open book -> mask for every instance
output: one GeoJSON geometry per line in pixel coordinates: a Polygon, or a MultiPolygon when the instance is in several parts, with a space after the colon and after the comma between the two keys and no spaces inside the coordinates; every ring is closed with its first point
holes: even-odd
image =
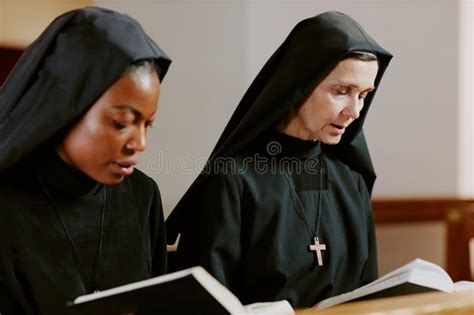
{"type": "Polygon", "coordinates": [[[320,308],[324,308],[349,301],[378,298],[435,291],[454,292],[469,289],[474,289],[474,282],[466,281],[453,282],[447,272],[437,265],[433,263],[418,258],[372,282],[353,291],[326,299],[318,303],[315,307],[320,308]]]}
{"type": "Polygon", "coordinates": [[[214,278],[202,267],[195,267],[165,275],[78,297],[74,301],[69,303],[69,307],[90,315],[99,315],[131,313],[144,314],[205,314],[274,315],[294,315],[293,309],[287,301],[257,303],[243,306],[236,296],[214,278]]]}

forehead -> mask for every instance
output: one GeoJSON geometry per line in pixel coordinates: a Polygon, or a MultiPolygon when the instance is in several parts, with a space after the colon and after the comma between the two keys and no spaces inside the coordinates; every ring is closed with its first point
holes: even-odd
{"type": "Polygon", "coordinates": [[[330,73],[323,81],[324,82],[332,84],[336,84],[355,85],[360,87],[369,88],[373,87],[375,79],[377,75],[378,69],[378,61],[366,61],[358,59],[352,58],[341,60],[336,66],[330,73]]]}
{"type": "Polygon", "coordinates": [[[154,72],[141,71],[133,74],[125,74],[114,83],[99,99],[92,107],[91,110],[95,107],[99,110],[128,111],[132,108],[146,118],[151,115],[156,111],[160,90],[160,83],[157,74],[154,72]]]}

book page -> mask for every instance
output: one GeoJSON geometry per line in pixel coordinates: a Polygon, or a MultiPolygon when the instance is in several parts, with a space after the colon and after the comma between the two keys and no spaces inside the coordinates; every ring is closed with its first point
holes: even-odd
{"type": "Polygon", "coordinates": [[[425,268],[425,266],[418,266],[418,268],[412,271],[408,282],[420,285],[421,286],[428,287],[437,290],[447,292],[454,292],[454,285],[451,279],[448,275],[440,272],[431,268],[425,268]]]}
{"type": "MultiPolygon", "coordinates": [[[[472,281],[459,281],[455,283],[454,284],[454,290],[455,292],[467,290],[474,290],[474,282],[472,281]]],[[[473,293],[474,295],[474,292],[473,293]]]]}
{"type": "Polygon", "coordinates": [[[430,271],[434,274],[438,274],[441,278],[445,278],[445,281],[451,283],[450,288],[452,285],[452,281],[448,273],[444,269],[433,263],[423,260],[424,259],[417,258],[409,263],[398,268],[391,272],[390,272],[376,280],[360,288],[368,287],[379,283],[380,282],[386,281],[386,279],[405,273],[410,270],[415,270],[413,269],[430,271]]]}
{"type": "Polygon", "coordinates": [[[318,308],[323,308],[342,303],[365,296],[403,283],[407,280],[410,271],[405,271],[404,273],[393,276],[382,281],[378,281],[377,283],[364,286],[349,292],[336,296],[326,299],[320,302],[313,307],[318,308]]]}
{"type": "Polygon", "coordinates": [[[404,283],[410,283],[437,290],[448,292],[454,292],[454,286],[452,281],[448,274],[440,267],[435,264],[420,259],[416,259],[411,262],[395,270],[372,282],[350,292],[335,296],[322,301],[313,307],[320,308],[327,307],[352,300],[403,284],[404,283]]]}
{"type": "Polygon", "coordinates": [[[192,274],[195,268],[201,268],[200,266],[180,271],[165,275],[128,284],[102,291],[81,296],[77,297],[74,301],[74,304],[78,304],[101,298],[127,292],[161,283],[175,280],[186,276],[192,274]]]}
{"type": "Polygon", "coordinates": [[[295,315],[294,311],[288,301],[284,300],[283,301],[271,302],[265,302],[249,304],[244,306],[245,310],[245,315],[295,315]]]}

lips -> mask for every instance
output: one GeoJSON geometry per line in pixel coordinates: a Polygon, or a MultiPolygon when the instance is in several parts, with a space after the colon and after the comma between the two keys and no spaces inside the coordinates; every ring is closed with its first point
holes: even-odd
{"type": "Polygon", "coordinates": [[[335,127],[335,128],[340,130],[344,130],[347,126],[335,124],[331,124],[331,126],[335,127]]]}
{"type": "Polygon", "coordinates": [[[347,126],[348,125],[342,125],[331,123],[333,124],[330,124],[333,129],[334,133],[338,135],[340,135],[344,133],[347,126]]]}
{"type": "Polygon", "coordinates": [[[116,172],[121,175],[124,176],[128,176],[132,174],[134,170],[134,168],[137,163],[137,161],[135,160],[129,160],[127,161],[113,162],[113,166],[116,172]]]}

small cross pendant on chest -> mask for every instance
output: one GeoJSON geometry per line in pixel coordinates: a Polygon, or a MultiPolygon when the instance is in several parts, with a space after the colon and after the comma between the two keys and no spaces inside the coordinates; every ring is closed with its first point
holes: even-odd
{"type": "Polygon", "coordinates": [[[319,266],[322,266],[323,264],[322,256],[321,252],[322,250],[326,250],[326,246],[325,244],[321,244],[319,243],[319,239],[318,237],[314,237],[314,244],[310,244],[309,246],[309,250],[311,251],[315,251],[316,252],[317,262],[319,266]]]}

